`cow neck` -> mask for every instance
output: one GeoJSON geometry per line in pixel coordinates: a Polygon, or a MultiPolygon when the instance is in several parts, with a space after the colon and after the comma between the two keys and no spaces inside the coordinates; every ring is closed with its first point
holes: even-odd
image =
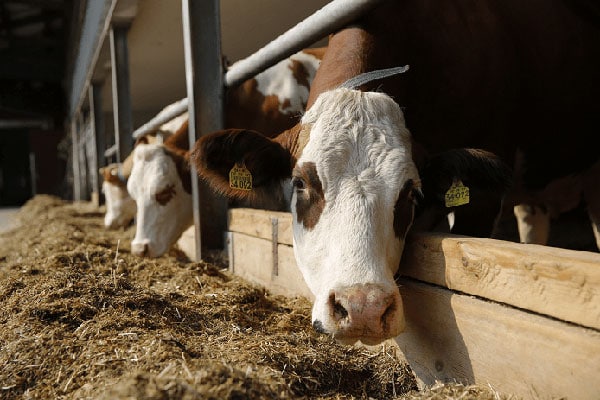
{"type": "Polygon", "coordinates": [[[334,89],[349,79],[369,70],[366,61],[370,59],[373,47],[373,41],[372,36],[363,29],[354,25],[330,36],[328,48],[324,55],[319,68],[312,83],[309,98],[307,104],[307,110],[312,106],[320,94],[326,91],[334,89]]]}

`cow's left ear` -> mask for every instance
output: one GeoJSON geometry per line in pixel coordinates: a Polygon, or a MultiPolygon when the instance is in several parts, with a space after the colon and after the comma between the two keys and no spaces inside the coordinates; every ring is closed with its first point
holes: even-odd
{"type": "Polygon", "coordinates": [[[200,177],[206,181],[217,191],[230,198],[243,200],[253,196],[256,191],[267,190],[272,187],[281,185],[281,182],[291,176],[292,164],[289,151],[276,142],[255,131],[239,129],[229,129],[216,132],[205,136],[198,140],[191,151],[190,162],[196,169],[200,177]],[[236,165],[242,171],[251,177],[251,184],[246,180],[240,183],[249,185],[244,188],[237,188],[230,180],[230,174],[236,165]]]}
{"type": "Polygon", "coordinates": [[[455,212],[455,225],[452,233],[464,234],[472,236],[489,236],[503,197],[512,184],[512,171],[497,155],[484,150],[467,148],[450,150],[430,157],[419,169],[422,185],[423,199],[419,207],[418,214],[427,213],[444,217],[451,212],[455,212]]]}

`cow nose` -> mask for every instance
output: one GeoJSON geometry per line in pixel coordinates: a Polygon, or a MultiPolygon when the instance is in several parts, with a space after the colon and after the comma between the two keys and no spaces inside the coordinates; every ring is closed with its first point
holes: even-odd
{"type": "Polygon", "coordinates": [[[105,225],[108,229],[115,230],[120,227],[119,225],[119,221],[115,220],[111,220],[108,224],[105,224],[105,225]]]}
{"type": "MultiPolygon", "coordinates": [[[[366,344],[374,344],[386,339],[397,335],[403,331],[405,326],[401,299],[397,288],[388,289],[380,285],[374,284],[360,284],[331,291],[328,300],[329,315],[335,327],[334,336],[342,340],[347,339],[361,340],[366,344]]],[[[323,325],[316,324],[320,327],[323,325]]]]}
{"type": "Polygon", "coordinates": [[[134,255],[142,257],[150,255],[149,254],[149,242],[148,240],[145,240],[141,241],[133,241],[131,244],[131,251],[134,255]]]}

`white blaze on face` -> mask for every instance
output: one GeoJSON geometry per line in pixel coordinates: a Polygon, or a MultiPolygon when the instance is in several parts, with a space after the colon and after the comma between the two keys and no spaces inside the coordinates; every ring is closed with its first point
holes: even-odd
{"type": "Polygon", "coordinates": [[[293,173],[294,189],[291,206],[293,217],[294,249],[297,262],[309,287],[315,296],[312,319],[314,325],[318,330],[332,334],[341,341],[352,342],[359,339],[366,343],[376,343],[400,333],[404,327],[402,304],[394,278],[404,244],[404,236],[412,219],[412,196],[408,196],[406,206],[399,199],[404,188],[418,185],[419,177],[411,155],[410,134],[405,126],[402,112],[396,103],[386,94],[343,89],[322,93],[302,119],[302,124],[310,127],[310,137],[298,160],[293,173]],[[403,219],[409,220],[397,235],[394,226],[399,217],[394,214],[398,207],[405,214],[403,219]]]}
{"type": "Polygon", "coordinates": [[[110,182],[104,181],[102,185],[102,190],[104,194],[106,210],[104,221],[104,226],[113,229],[126,226],[132,221],[136,213],[136,203],[130,196],[126,188],[124,182],[122,185],[116,184],[110,182]]]}
{"type": "Polygon", "coordinates": [[[255,78],[257,82],[257,89],[264,97],[273,96],[277,96],[279,103],[279,111],[283,114],[298,114],[304,111],[309,94],[310,84],[313,80],[320,63],[319,59],[312,55],[300,52],[280,62],[259,74],[255,78]],[[299,74],[305,73],[306,82],[299,82],[294,74],[295,69],[298,66],[293,64],[298,64],[302,66],[304,71],[299,74]]]}
{"type": "Polygon", "coordinates": [[[134,150],[134,163],[127,187],[130,194],[135,200],[137,204],[136,233],[131,245],[133,254],[157,257],[165,253],[176,241],[184,230],[193,223],[191,195],[185,191],[174,161],[162,145],[150,145],[140,144],[134,150]]]}

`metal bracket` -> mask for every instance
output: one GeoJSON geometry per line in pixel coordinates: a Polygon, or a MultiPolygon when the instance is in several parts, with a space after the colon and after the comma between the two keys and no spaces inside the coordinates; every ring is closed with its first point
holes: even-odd
{"type": "Polygon", "coordinates": [[[272,270],[272,277],[278,276],[278,222],[278,218],[272,216],[271,220],[272,230],[272,263],[273,261],[272,270]]]}
{"type": "Polygon", "coordinates": [[[234,249],[233,245],[234,237],[233,232],[227,231],[225,234],[225,241],[227,248],[227,252],[229,268],[228,267],[229,272],[234,273],[235,267],[234,253],[234,249]]]}

